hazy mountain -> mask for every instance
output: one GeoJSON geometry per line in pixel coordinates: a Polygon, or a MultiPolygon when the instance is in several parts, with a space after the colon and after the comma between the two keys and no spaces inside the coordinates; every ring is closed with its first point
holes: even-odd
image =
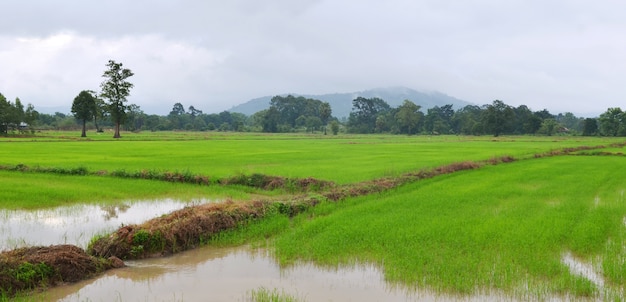
{"type": "MultiPolygon", "coordinates": [[[[458,109],[471,104],[471,103],[449,96],[439,92],[421,92],[405,87],[391,87],[389,88],[380,88],[357,92],[349,93],[340,93],[317,95],[312,95],[290,94],[296,96],[302,96],[309,98],[317,99],[330,104],[332,109],[332,115],[339,118],[348,117],[352,109],[352,101],[359,96],[366,98],[378,97],[384,100],[392,107],[398,107],[403,101],[407,99],[422,107],[423,112],[435,106],[442,106],[448,104],[453,104],[453,109],[458,109]]],[[[259,111],[269,108],[272,95],[253,99],[245,103],[233,107],[227,111],[243,113],[247,115],[251,115],[259,111]]],[[[285,93],[283,96],[289,95],[285,93]]]]}

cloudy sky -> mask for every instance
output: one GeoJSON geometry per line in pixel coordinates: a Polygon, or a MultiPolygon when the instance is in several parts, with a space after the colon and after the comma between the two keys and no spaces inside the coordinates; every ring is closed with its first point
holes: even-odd
{"type": "Polygon", "coordinates": [[[0,92],[11,101],[17,97],[36,108],[66,106],[68,112],[74,97],[83,89],[98,90],[108,59],[120,62],[136,74],[129,80],[135,85],[128,102],[138,104],[146,113],[167,114],[176,102],[193,106],[207,113],[219,112],[257,97],[287,93],[317,94],[360,91],[378,87],[403,86],[423,91],[438,91],[480,105],[499,99],[513,106],[525,104],[534,110],[547,109],[554,113],[570,111],[580,115],[596,115],[607,109],[626,105],[626,1],[620,0],[299,0],[132,0],[1,0],[0,6],[0,92]]]}

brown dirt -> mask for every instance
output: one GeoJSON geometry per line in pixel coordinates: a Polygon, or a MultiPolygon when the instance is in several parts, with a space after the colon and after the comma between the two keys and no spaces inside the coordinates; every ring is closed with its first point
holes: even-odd
{"type": "Polygon", "coordinates": [[[0,253],[0,289],[2,289],[2,293],[10,296],[20,291],[32,289],[39,287],[53,286],[61,283],[70,282],[74,282],[88,278],[110,268],[120,267],[124,265],[119,259],[115,258],[107,259],[97,258],[89,255],[81,248],[71,245],[56,245],[47,247],[35,247],[21,248],[0,253]],[[50,270],[46,273],[35,274],[32,278],[18,277],[18,270],[27,263],[34,265],[45,264],[50,270]]]}
{"type": "Polygon", "coordinates": [[[124,226],[108,236],[101,238],[93,243],[88,250],[90,254],[102,257],[116,256],[122,259],[133,259],[165,255],[196,247],[213,236],[225,230],[229,230],[253,220],[261,218],[272,212],[277,212],[294,215],[308,206],[304,201],[283,203],[264,200],[253,200],[255,201],[240,202],[228,201],[216,204],[207,204],[184,208],[164,216],[155,218],[141,224],[124,226]]]}

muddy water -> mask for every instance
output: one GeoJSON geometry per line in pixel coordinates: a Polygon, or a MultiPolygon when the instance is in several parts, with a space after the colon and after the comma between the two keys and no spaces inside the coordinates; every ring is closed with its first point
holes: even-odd
{"type": "MultiPolygon", "coordinates": [[[[350,268],[330,269],[323,269],[310,264],[303,264],[282,270],[265,251],[252,251],[246,247],[234,248],[224,248],[204,247],[165,258],[126,262],[129,267],[110,271],[99,278],[48,290],[39,298],[51,301],[238,301],[245,301],[251,291],[263,287],[271,290],[276,289],[304,301],[431,301],[454,300],[454,297],[438,296],[428,292],[409,292],[401,288],[391,286],[386,283],[380,271],[372,266],[359,266],[350,268]]],[[[492,297],[465,297],[463,301],[489,301],[492,297]]]]}
{"type": "Polygon", "coordinates": [[[70,244],[85,247],[94,235],[108,233],[118,228],[123,224],[136,224],[190,205],[209,202],[209,200],[187,202],[169,199],[161,200],[135,201],[122,203],[115,205],[78,205],[48,209],[26,211],[22,210],[0,210],[0,251],[26,246],[61,244],[70,244]]]}

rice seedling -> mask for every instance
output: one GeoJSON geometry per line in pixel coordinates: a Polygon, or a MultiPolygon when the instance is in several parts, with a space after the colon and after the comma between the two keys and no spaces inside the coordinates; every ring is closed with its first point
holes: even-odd
{"type": "Polygon", "coordinates": [[[375,195],[349,199],[342,203],[324,203],[293,220],[294,226],[277,237],[275,247],[280,261],[286,265],[300,259],[334,266],[360,262],[374,263],[383,268],[387,280],[411,287],[424,287],[440,291],[469,294],[487,290],[500,290],[517,295],[531,294],[536,297],[571,295],[578,297],[597,296],[600,292],[619,293],[624,282],[623,260],[625,256],[626,232],[623,220],[626,215],[626,204],[620,201],[625,185],[622,181],[626,175],[621,166],[622,158],[604,157],[558,157],[496,166],[434,178],[375,195]],[[604,289],[583,276],[572,273],[562,261],[562,254],[570,250],[576,257],[597,264],[606,281],[604,289]]]}
{"type": "Polygon", "coordinates": [[[305,301],[303,300],[288,294],[283,291],[278,291],[278,289],[273,289],[271,290],[264,287],[260,287],[260,288],[252,290],[245,296],[244,301],[257,302],[292,302],[305,301]]]}

